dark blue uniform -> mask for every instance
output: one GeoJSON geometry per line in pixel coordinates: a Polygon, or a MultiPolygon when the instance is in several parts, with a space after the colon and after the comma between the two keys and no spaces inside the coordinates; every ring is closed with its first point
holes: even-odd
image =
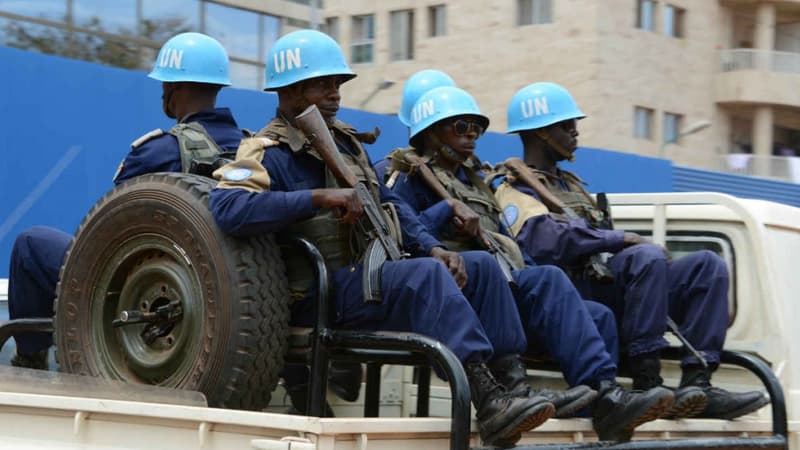
{"type": "MultiPolygon", "coordinates": [[[[538,266],[523,252],[529,266],[522,270],[513,271],[513,276],[519,287],[516,297],[516,304],[526,332],[529,344],[528,353],[546,353],[552,355],[560,365],[567,381],[572,387],[581,384],[597,385],[600,381],[614,379],[616,375],[617,330],[613,314],[605,306],[592,302],[584,302],[568,278],[561,269],[551,266],[538,266]]],[[[441,228],[452,220],[452,210],[446,201],[440,200],[432,190],[418,177],[408,177],[401,173],[392,189],[420,214],[420,220],[435,235],[439,235],[441,228]]],[[[462,169],[455,175],[466,184],[471,184],[462,169]]],[[[477,252],[486,255],[494,265],[499,266],[487,252],[477,252]]],[[[507,229],[500,230],[508,235],[507,229]]]]}
{"type": "MultiPolygon", "coordinates": [[[[512,296],[497,296],[494,288],[503,275],[493,262],[478,252],[463,256],[471,279],[461,292],[444,264],[428,257],[386,262],[383,267],[381,285],[384,300],[380,303],[364,303],[361,284],[361,265],[348,266],[333,272],[335,326],[344,328],[377,329],[417,332],[437,339],[453,351],[462,362],[485,361],[524,349],[526,340],[512,296]]],[[[221,228],[227,232],[239,235],[275,232],[288,229],[295,222],[309,218],[318,212],[311,203],[311,189],[326,188],[324,163],[319,159],[299,148],[293,149],[283,143],[265,150],[262,162],[270,177],[269,190],[255,193],[242,189],[216,189],[211,193],[210,207],[221,228]]],[[[406,249],[416,255],[427,255],[433,247],[441,245],[424,227],[413,212],[386,187],[380,185],[381,202],[392,202],[397,209],[406,249]]],[[[313,319],[311,301],[307,298],[294,303],[292,319],[293,324],[308,325],[313,319]]],[[[341,153],[358,151],[339,142],[341,153]]]]}
{"type": "MultiPolygon", "coordinates": [[[[9,315],[11,319],[39,317],[52,317],[55,290],[61,265],[73,235],[53,228],[36,226],[24,231],[16,238],[11,255],[9,275],[9,315]]],[[[178,139],[168,133],[152,138],[130,151],[123,162],[114,180],[116,184],[139,175],[156,172],[180,172],[182,167],[178,139]]],[[[243,135],[228,108],[217,108],[198,112],[185,118],[183,122],[199,122],[223,150],[236,151],[243,135]]],[[[52,335],[48,333],[25,333],[14,336],[19,353],[30,354],[46,349],[52,344],[52,335]]]]}
{"type": "MultiPolygon", "coordinates": [[[[668,263],[661,248],[653,244],[640,244],[623,249],[623,231],[592,228],[583,219],[566,222],[556,221],[547,214],[528,219],[517,236],[518,243],[539,263],[569,267],[584,256],[602,252],[614,253],[608,264],[615,277],[614,284],[603,284],[584,279],[574,280],[582,294],[602,302],[614,311],[619,321],[621,338],[631,356],[645,355],[662,350],[668,344],[663,337],[668,313],[679,325],[680,330],[711,364],[718,363],[728,324],[728,271],[723,260],[711,251],[698,251],[668,263]]],[[[529,188],[518,184],[515,188],[538,199],[535,192],[529,188]]],[[[683,365],[697,363],[696,357],[688,356],[683,359],[683,365]]]]}

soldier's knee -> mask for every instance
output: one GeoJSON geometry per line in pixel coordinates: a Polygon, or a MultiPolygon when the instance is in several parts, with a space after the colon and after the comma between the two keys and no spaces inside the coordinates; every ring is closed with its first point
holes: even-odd
{"type": "Polygon", "coordinates": [[[472,268],[479,270],[488,270],[494,268],[497,264],[495,257],[486,251],[467,251],[460,253],[468,270],[472,268]]]}

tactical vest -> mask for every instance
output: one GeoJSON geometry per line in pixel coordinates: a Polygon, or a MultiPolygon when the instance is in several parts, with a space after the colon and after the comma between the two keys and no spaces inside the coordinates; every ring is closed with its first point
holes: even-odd
{"type": "MultiPolygon", "coordinates": [[[[291,226],[291,231],[284,234],[304,237],[313,243],[323,256],[329,273],[344,267],[360,262],[368,243],[364,234],[359,229],[358,222],[355,226],[344,223],[341,219],[334,216],[334,211],[322,208],[317,214],[310,218],[297,222],[291,226]]],[[[337,130],[335,140],[348,139],[345,145],[349,145],[357,151],[357,156],[340,152],[345,162],[359,181],[365,182],[376,201],[379,205],[380,190],[378,179],[373,171],[359,140],[355,137],[352,129],[337,120],[333,128],[337,130]]],[[[315,279],[311,266],[305,255],[299,254],[295,248],[287,248],[284,253],[289,281],[290,293],[293,300],[299,300],[306,296],[315,279]]],[[[289,128],[283,120],[275,119],[257,134],[286,144],[290,143],[289,128]]],[[[342,187],[330,170],[325,169],[326,188],[338,188],[342,187]]],[[[399,222],[387,213],[387,222],[394,226],[393,234],[400,243],[399,222]]],[[[291,151],[301,151],[323,160],[306,140],[301,149],[291,151]]],[[[293,129],[291,133],[302,133],[293,129]]]]}
{"type": "MultiPolygon", "coordinates": [[[[500,233],[500,209],[488,188],[479,178],[471,168],[462,167],[472,184],[464,183],[452,173],[434,163],[430,165],[433,172],[452,197],[464,203],[479,215],[481,227],[487,232],[500,233]]],[[[441,240],[450,250],[457,251],[476,250],[474,239],[467,240],[458,231],[454,224],[450,221],[442,228],[441,240]]]]}
{"type": "Polygon", "coordinates": [[[234,159],[236,152],[226,152],[220,147],[199,122],[178,123],[167,131],[170,135],[175,136],[179,144],[182,172],[195,174],[210,177],[213,171],[234,159]]]}
{"type": "Polygon", "coordinates": [[[572,209],[578,215],[586,220],[589,225],[598,228],[605,228],[606,214],[598,208],[594,200],[588,192],[584,189],[582,180],[578,177],[570,172],[560,170],[561,177],[540,170],[532,169],[533,172],[546,187],[553,194],[566,206],[572,209]],[[565,183],[568,190],[562,189],[565,183]]]}

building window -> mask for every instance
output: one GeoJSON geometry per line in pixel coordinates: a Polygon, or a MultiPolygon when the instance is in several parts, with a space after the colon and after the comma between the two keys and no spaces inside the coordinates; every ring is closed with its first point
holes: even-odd
{"type": "Polygon", "coordinates": [[[655,1],[653,0],[637,0],[637,28],[649,31],[653,31],[654,29],[655,1]]]}
{"type": "Polygon", "coordinates": [[[652,127],[654,112],[654,110],[647,108],[636,106],[634,109],[634,137],[637,138],[651,140],[652,138],[652,127]]]}
{"type": "Polygon", "coordinates": [[[663,141],[668,143],[672,143],[677,142],[679,137],[680,129],[682,121],[682,115],[671,113],[666,113],[665,111],[663,119],[663,141]]]}
{"type": "Polygon", "coordinates": [[[413,59],[413,22],[414,16],[412,10],[405,10],[401,11],[394,11],[390,12],[390,60],[394,61],[407,60],[413,59]]]}
{"type": "Polygon", "coordinates": [[[663,25],[664,25],[663,30],[665,35],[677,38],[681,38],[685,37],[685,29],[684,25],[686,10],[670,5],[665,5],[663,12],[663,18],[664,16],[663,25]]]}
{"type": "Polygon", "coordinates": [[[428,7],[429,37],[446,36],[446,5],[436,5],[428,7]]]}
{"type": "Polygon", "coordinates": [[[352,16],[351,55],[351,61],[354,63],[368,63],[373,61],[373,51],[375,31],[374,22],[374,14],[368,15],[352,16]]]}
{"type": "Polygon", "coordinates": [[[339,41],[339,17],[329,17],[331,18],[326,18],[323,27],[322,31],[329,35],[332,38],[337,41],[339,41]]]}
{"type": "Polygon", "coordinates": [[[517,26],[526,25],[552,23],[552,0],[517,0],[517,26]]]}

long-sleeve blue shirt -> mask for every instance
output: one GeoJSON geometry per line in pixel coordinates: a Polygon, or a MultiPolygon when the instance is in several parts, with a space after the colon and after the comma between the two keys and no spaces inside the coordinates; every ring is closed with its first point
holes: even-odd
{"type": "MultiPolygon", "coordinates": [[[[288,144],[283,143],[265,150],[262,162],[270,177],[270,190],[259,192],[252,192],[242,189],[213,189],[210,199],[210,207],[220,227],[226,232],[237,235],[248,235],[281,231],[287,229],[295,222],[312,217],[319,210],[312,205],[311,190],[315,189],[326,188],[325,166],[322,160],[305,151],[293,151],[288,144]]],[[[380,184],[380,202],[385,203],[392,203],[397,211],[406,250],[418,255],[429,255],[431,248],[444,245],[431,235],[412,210],[394,193],[380,184]]],[[[340,147],[340,151],[356,151],[344,149],[340,147]]]]}
{"type": "MultiPolygon", "coordinates": [[[[623,247],[623,231],[592,228],[584,219],[578,219],[566,221],[557,220],[548,214],[544,214],[528,218],[516,237],[519,246],[539,264],[551,264],[568,267],[577,263],[583,258],[590,255],[603,252],[619,252],[623,247]]],[[[514,188],[541,201],[536,192],[527,186],[517,183],[514,188]]]]}

